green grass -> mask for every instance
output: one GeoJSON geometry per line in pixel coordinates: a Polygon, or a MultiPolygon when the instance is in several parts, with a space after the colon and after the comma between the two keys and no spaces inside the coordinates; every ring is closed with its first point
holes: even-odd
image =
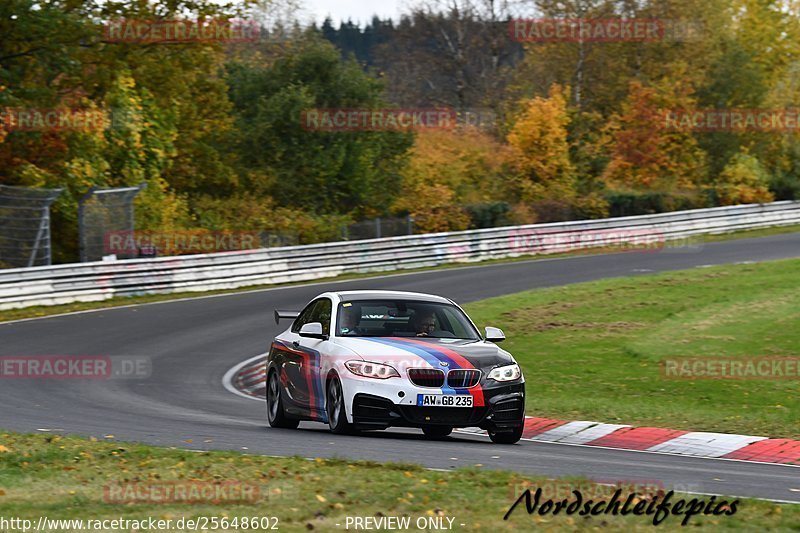
{"type": "MultiPolygon", "coordinates": [[[[296,458],[272,458],[229,452],[200,452],[52,435],[23,435],[11,433],[0,435],[0,518],[18,517],[37,521],[42,515],[52,519],[172,519],[205,517],[278,517],[281,531],[343,531],[346,516],[454,517],[455,531],[492,530],[527,530],[536,527],[564,531],[604,529],[639,531],[652,531],[652,517],[632,516],[623,517],[529,516],[521,505],[506,522],[502,518],[522,488],[577,486],[587,496],[608,499],[611,489],[587,490],[588,483],[574,478],[557,483],[501,471],[490,471],[482,464],[447,472],[432,471],[411,465],[296,458]],[[106,503],[103,490],[108,484],[132,482],[160,484],[183,481],[206,483],[240,482],[259,486],[258,497],[253,502],[220,504],[106,503]]],[[[781,505],[767,502],[747,500],[740,503],[734,516],[694,516],[688,524],[705,532],[723,529],[763,530],[770,529],[797,530],[800,523],[800,505],[781,505]]],[[[677,527],[682,517],[671,516],[661,525],[677,527]]]]}
{"type": "MultiPolygon", "coordinates": [[[[235,289],[205,291],[201,293],[193,292],[179,292],[168,294],[159,294],[123,297],[119,297],[97,302],[81,302],[50,306],[36,306],[19,309],[0,311],[0,322],[30,318],[42,317],[73,312],[117,307],[127,305],[167,301],[188,298],[194,298],[211,295],[230,294],[261,290],[265,288],[288,286],[309,283],[308,282],[266,285],[257,285],[235,289]]],[[[715,235],[694,236],[686,242],[678,241],[667,243],[667,247],[682,246],[696,246],[706,242],[715,242],[736,239],[761,237],[780,234],[800,232],[800,225],[794,225],[753,230],[747,230],[715,235]]],[[[592,248],[566,253],[550,254],[542,257],[553,258],[614,252],[614,248],[592,248]]],[[[347,274],[330,278],[322,278],[314,282],[328,282],[362,278],[382,275],[378,272],[360,274],[347,274]]],[[[409,273],[463,267],[465,263],[452,263],[434,267],[402,270],[395,273],[409,273]]],[[[480,262],[484,265],[532,260],[535,256],[523,256],[523,257],[499,259],[480,262]]]]}
{"type": "Polygon", "coordinates": [[[503,327],[509,339],[502,346],[513,353],[525,370],[528,396],[527,407],[528,415],[576,420],[589,420],[702,431],[714,431],[800,439],[800,380],[708,380],[664,379],[659,362],[665,357],[709,357],[800,356],[800,259],[754,264],[725,266],[601,281],[533,291],[481,301],[465,306],[477,324],[503,327]]]}

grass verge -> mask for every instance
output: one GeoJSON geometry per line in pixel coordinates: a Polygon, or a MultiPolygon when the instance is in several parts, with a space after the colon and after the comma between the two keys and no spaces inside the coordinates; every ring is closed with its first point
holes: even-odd
{"type": "MultiPolygon", "coordinates": [[[[541,487],[558,495],[573,487],[582,489],[585,498],[608,499],[612,489],[591,486],[584,480],[572,479],[553,482],[501,471],[488,471],[480,465],[448,472],[430,471],[411,465],[251,456],[233,452],[198,452],[54,435],[24,435],[9,433],[0,436],[0,517],[29,519],[36,525],[40,517],[63,520],[82,519],[173,520],[171,531],[179,530],[175,521],[181,518],[223,517],[230,521],[237,517],[277,517],[279,531],[344,531],[347,517],[408,517],[410,521],[453,518],[452,530],[523,530],[535,527],[568,531],[604,528],[633,531],[652,530],[652,516],[602,516],[528,515],[523,504],[505,522],[503,518],[521,489],[541,487]],[[183,486],[188,482],[197,487],[228,486],[239,483],[258,487],[245,502],[233,503],[235,492],[229,490],[227,501],[186,504],[152,501],[157,488],[183,486]],[[120,494],[148,501],[120,504],[120,494]],[[137,489],[114,492],[110,487],[129,487],[132,482],[137,489]]],[[[783,505],[761,501],[740,501],[733,516],[691,516],[689,524],[701,530],[738,529],[790,529],[800,523],[800,505],[783,505]]],[[[668,516],[662,524],[676,528],[683,516],[668,516]]],[[[641,489],[640,500],[651,501],[654,495],[651,491],[641,489]]],[[[73,526],[58,531],[78,530],[73,526]]],[[[676,495],[676,499],[693,497],[676,495]]]]}
{"type": "Polygon", "coordinates": [[[795,379],[665,379],[660,362],[666,358],[703,357],[800,356],[800,259],[755,264],[726,266],[607,280],[526,292],[470,304],[465,307],[478,325],[492,324],[504,328],[509,339],[502,346],[514,354],[526,373],[529,415],[576,420],[589,420],[702,431],[714,431],[800,439],[797,414],[800,410],[800,380],[795,379]]]}
{"type": "MultiPolygon", "coordinates": [[[[128,305],[167,301],[213,295],[238,293],[254,291],[270,288],[306,284],[310,282],[263,285],[257,285],[235,289],[206,291],[201,293],[193,292],[179,292],[168,294],[157,294],[137,296],[119,297],[97,302],[79,302],[68,304],[49,306],[37,306],[10,310],[0,311],[0,322],[30,318],[34,318],[81,311],[110,308],[128,305]]],[[[668,243],[668,247],[673,246],[698,246],[706,242],[716,242],[744,238],[752,238],[789,233],[800,232],[800,225],[794,225],[753,230],[745,230],[723,234],[698,236],[689,242],[668,243]]],[[[618,252],[612,248],[579,249],[573,252],[543,255],[538,257],[553,258],[618,252]]],[[[329,278],[322,278],[313,282],[330,282],[378,276],[380,271],[361,274],[350,274],[329,278]]],[[[465,263],[452,263],[434,267],[394,271],[390,273],[411,273],[463,267],[465,263]]],[[[524,256],[520,257],[483,261],[481,265],[495,264],[531,260],[537,256],[524,256]]]]}

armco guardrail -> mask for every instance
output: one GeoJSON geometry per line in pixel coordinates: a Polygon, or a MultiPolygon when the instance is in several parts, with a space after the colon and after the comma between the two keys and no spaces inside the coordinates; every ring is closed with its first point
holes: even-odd
{"type": "Polygon", "coordinates": [[[0,310],[34,306],[105,300],[112,297],[177,292],[194,292],[315,279],[349,273],[375,272],[432,266],[457,262],[474,262],[489,259],[558,252],[579,247],[629,244],[659,247],[698,235],[800,223],[800,202],[777,202],[763,205],[757,204],[598,220],[518,226],[358,241],[143,260],[131,260],[0,270],[0,310]]]}

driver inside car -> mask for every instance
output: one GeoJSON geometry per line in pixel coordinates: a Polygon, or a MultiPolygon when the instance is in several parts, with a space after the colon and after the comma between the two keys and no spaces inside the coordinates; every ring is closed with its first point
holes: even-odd
{"type": "Polygon", "coordinates": [[[346,305],[342,308],[343,313],[340,322],[340,335],[360,335],[365,333],[364,328],[358,327],[362,317],[362,311],[360,306],[346,305]]]}

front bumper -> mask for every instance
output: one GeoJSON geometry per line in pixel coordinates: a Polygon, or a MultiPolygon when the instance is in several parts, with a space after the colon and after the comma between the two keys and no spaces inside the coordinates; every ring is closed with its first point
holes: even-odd
{"type": "Polygon", "coordinates": [[[502,383],[482,384],[484,405],[467,408],[457,407],[420,407],[414,404],[412,398],[416,398],[416,393],[434,393],[431,389],[414,390],[405,395],[405,401],[395,401],[377,391],[358,391],[352,395],[351,412],[352,422],[361,429],[384,429],[390,427],[450,426],[455,427],[477,427],[492,431],[508,431],[518,427],[524,423],[525,390],[524,382],[520,381],[509,384],[502,383]]]}

